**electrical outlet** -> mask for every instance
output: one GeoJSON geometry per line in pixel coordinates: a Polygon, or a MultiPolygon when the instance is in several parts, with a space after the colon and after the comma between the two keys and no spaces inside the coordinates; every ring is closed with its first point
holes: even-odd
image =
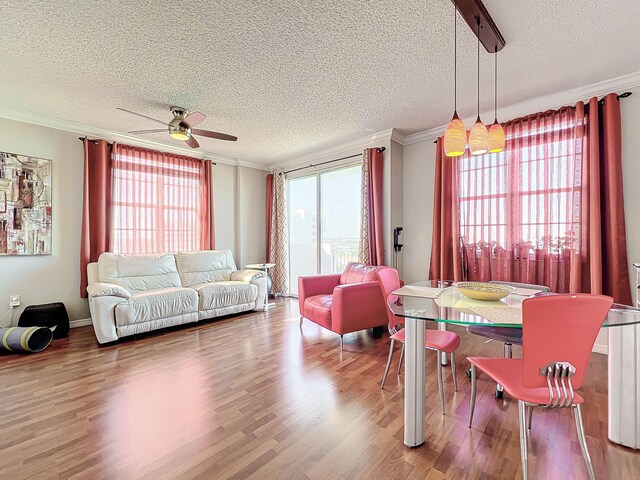
{"type": "Polygon", "coordinates": [[[21,302],[21,298],[20,295],[10,295],[10,304],[9,302],[10,307],[15,307],[20,306],[21,302]]]}

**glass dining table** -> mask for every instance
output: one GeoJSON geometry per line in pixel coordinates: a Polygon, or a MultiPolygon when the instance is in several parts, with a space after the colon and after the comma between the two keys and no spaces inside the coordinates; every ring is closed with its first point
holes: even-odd
{"type": "MultiPolygon", "coordinates": [[[[389,307],[395,315],[404,319],[405,335],[404,444],[410,447],[420,447],[425,441],[426,390],[425,353],[425,330],[427,321],[438,322],[442,328],[449,324],[465,326],[522,328],[521,305],[529,292],[516,291],[500,301],[480,301],[466,298],[451,281],[435,280],[409,284],[408,295],[390,295],[387,300],[389,307]]],[[[603,325],[604,328],[628,326],[640,324],[640,309],[623,305],[613,304],[603,325]]]]}

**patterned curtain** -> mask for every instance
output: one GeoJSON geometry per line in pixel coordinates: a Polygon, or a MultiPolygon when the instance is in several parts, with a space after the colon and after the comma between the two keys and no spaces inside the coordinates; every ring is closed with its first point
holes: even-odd
{"type": "Polygon", "coordinates": [[[383,152],[376,148],[364,149],[362,168],[362,191],[359,254],[359,262],[368,265],[384,265],[384,247],[382,225],[382,194],[383,152]]]}
{"type": "Polygon", "coordinates": [[[272,292],[287,295],[289,291],[288,250],[287,206],[286,199],[285,176],[283,173],[275,173],[272,178],[273,190],[271,212],[269,248],[269,261],[275,265],[270,272],[272,279],[272,292]]]}
{"type": "Polygon", "coordinates": [[[360,236],[359,241],[359,262],[368,265],[370,261],[369,242],[369,196],[369,184],[367,180],[369,176],[369,158],[368,149],[365,149],[363,154],[362,169],[361,200],[360,236]]]}

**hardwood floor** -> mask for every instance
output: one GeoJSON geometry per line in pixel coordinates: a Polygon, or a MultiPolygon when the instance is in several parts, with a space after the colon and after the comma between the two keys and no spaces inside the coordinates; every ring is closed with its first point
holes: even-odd
{"type": "MultiPolygon", "coordinates": [[[[402,377],[395,374],[398,351],[384,389],[378,388],[388,352],[388,334],[375,340],[368,331],[345,336],[345,351],[339,352],[339,337],[307,321],[299,329],[297,303],[286,299],[268,313],[253,313],[159,333],[99,348],[90,326],[72,330],[70,339],[59,340],[43,353],[27,356],[0,356],[0,479],[222,479],[453,478],[511,479],[521,477],[516,403],[493,398],[494,383],[481,376],[473,429],[467,429],[469,382],[465,375],[466,355],[501,355],[501,345],[459,331],[463,337],[457,356],[459,391],[454,393],[449,369],[445,377],[447,415],[440,415],[433,353],[427,353],[427,441],[424,447],[410,450],[403,445],[403,406],[402,377]]],[[[606,356],[593,354],[584,393],[586,400],[584,412],[588,443],[598,479],[640,479],[640,454],[607,441],[606,356]]],[[[570,411],[535,411],[531,435],[529,472],[532,479],[587,478],[570,411]]]]}

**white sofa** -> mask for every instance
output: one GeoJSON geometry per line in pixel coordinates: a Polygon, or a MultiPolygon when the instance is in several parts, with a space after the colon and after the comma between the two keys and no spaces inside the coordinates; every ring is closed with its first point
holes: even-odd
{"type": "Polygon", "coordinates": [[[237,270],[231,251],[227,250],[196,251],[171,254],[138,255],[103,253],[96,262],[88,265],[88,294],[90,311],[97,340],[101,344],[115,341],[122,337],[167,327],[255,309],[263,308],[267,279],[263,271],[251,270],[237,270]]]}

